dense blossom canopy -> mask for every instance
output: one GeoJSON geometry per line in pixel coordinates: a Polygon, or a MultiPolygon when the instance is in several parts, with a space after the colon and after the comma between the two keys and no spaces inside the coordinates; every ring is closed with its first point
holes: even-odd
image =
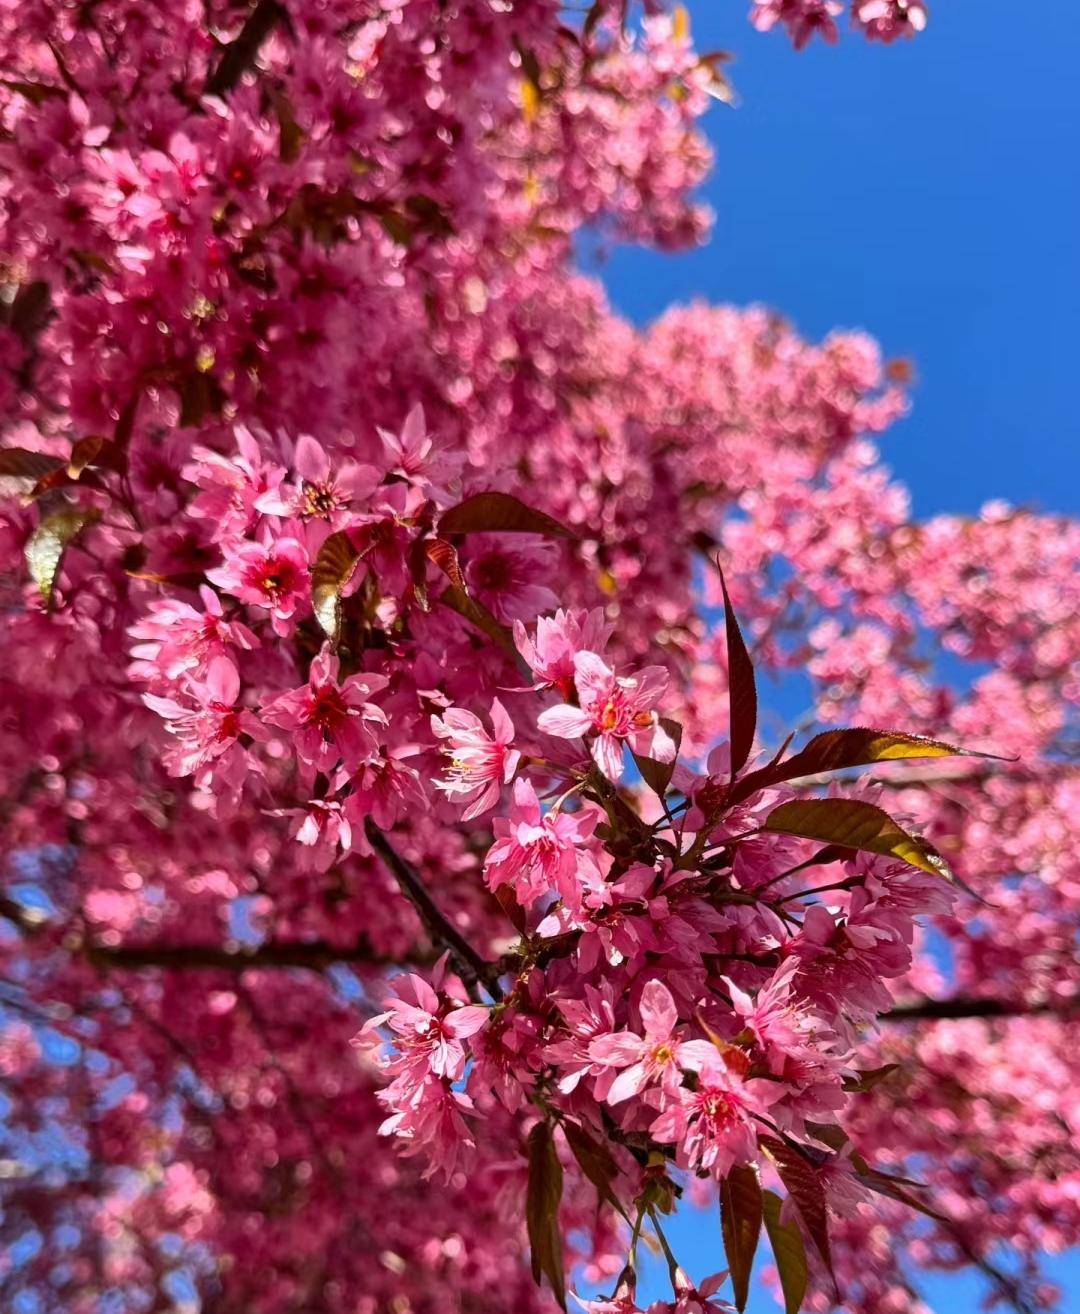
{"type": "MultiPolygon", "coordinates": [[[[93,1314],[201,1307],[236,1314],[542,1311],[570,1285],[613,1291],[586,1309],[632,1314],[637,1242],[654,1235],[668,1256],[678,1314],[740,1306],[762,1218],[788,1308],[827,1309],[837,1289],[859,1314],[918,1314],[920,1269],[977,1265],[992,1296],[1024,1311],[1052,1305],[1037,1259],[1080,1240],[1075,1012],[1080,787],[1068,764],[1076,733],[1080,527],[1006,505],[918,524],[874,441],[906,408],[910,370],[855,332],[811,344],[769,311],[692,305],[635,331],[571,261],[578,232],[675,248],[705,239],[709,217],[692,195],[711,163],[697,120],[711,101],[732,99],[721,56],[695,53],[685,10],[604,0],[572,13],[551,0],[0,0],[0,796],[0,1212],[3,1308],[93,1314]],[[663,1236],[666,1212],[720,1197],[730,1278],[684,1273],[663,1236]],[[794,743],[757,702],[753,668],[806,684],[808,711],[794,743]]],[[[753,25],[835,40],[843,14],[831,0],[752,0],[753,25]]],[[[923,32],[929,13],[920,0],[855,0],[850,23],[880,41],[923,32]]]]}

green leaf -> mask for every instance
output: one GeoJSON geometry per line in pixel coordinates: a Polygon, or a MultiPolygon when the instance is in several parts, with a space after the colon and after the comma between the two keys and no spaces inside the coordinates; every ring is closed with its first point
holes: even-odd
{"type": "Polygon", "coordinates": [[[756,731],[757,709],[757,695],[754,669],[730,600],[723,571],[717,559],[725,610],[725,622],[728,660],[731,776],[733,781],[750,756],[756,731]]]}
{"type": "Polygon", "coordinates": [[[758,1142],[774,1164],[784,1185],[798,1210],[803,1226],[816,1248],[835,1286],[836,1280],[832,1265],[825,1191],[818,1167],[803,1153],[788,1143],[772,1136],[761,1136],[758,1142]]]}
{"type": "Polygon", "coordinates": [[[661,800],[665,798],[678,758],[678,750],[681,743],[683,728],[681,724],[670,718],[660,718],[660,724],[676,744],[676,754],[670,762],[663,762],[632,752],[633,759],[646,783],[661,800]]]}
{"type": "Polygon", "coordinates": [[[736,1307],[741,1313],[746,1306],[753,1263],[761,1229],[763,1210],[762,1193],[756,1170],[748,1165],[735,1165],[720,1185],[721,1227],[728,1265],[730,1270],[736,1307]]]}
{"type": "Polygon", "coordinates": [[[55,512],[43,518],[26,543],[24,553],[30,574],[47,606],[51,606],[56,578],[66,548],[87,526],[100,518],[100,513],[96,508],[80,509],[71,508],[55,512]]]}
{"type": "Polygon", "coordinates": [[[340,530],[330,535],[319,550],[311,571],[311,594],[314,613],[319,624],[330,639],[336,643],[340,635],[341,621],[341,595],[351,581],[361,556],[353,546],[346,532],[340,530]]]}
{"type": "Polygon", "coordinates": [[[932,874],[954,879],[945,861],[928,843],[911,835],[880,808],[860,800],[833,798],[796,800],[782,804],[769,813],[763,827],[766,832],[789,834],[846,848],[894,857],[932,874]]]}
{"type": "Polygon", "coordinates": [[[783,1223],[780,1218],[782,1203],[781,1198],[771,1191],[764,1191],[763,1196],[763,1210],[765,1226],[773,1252],[784,1298],[785,1314],[799,1314],[806,1293],[808,1282],[808,1267],[801,1232],[794,1222],[783,1223]]]}
{"type": "Polygon", "coordinates": [[[610,1204],[622,1214],[623,1210],[613,1190],[613,1184],[619,1175],[619,1168],[606,1144],[596,1139],[580,1125],[568,1119],[561,1124],[569,1147],[586,1177],[596,1189],[600,1199],[610,1204]]]}
{"type": "Polygon", "coordinates": [[[558,1217],[562,1194],[563,1176],[550,1124],[540,1121],[530,1131],[527,1142],[529,1173],[526,1203],[526,1220],[531,1252],[531,1267],[534,1280],[539,1287],[545,1275],[561,1307],[566,1309],[563,1258],[563,1246],[558,1217]]]}
{"type": "Polygon", "coordinates": [[[576,534],[545,513],[531,508],[512,495],[496,491],[488,491],[470,497],[443,513],[439,521],[439,534],[482,532],[509,532],[536,533],[552,537],[576,539],[576,534]]]}

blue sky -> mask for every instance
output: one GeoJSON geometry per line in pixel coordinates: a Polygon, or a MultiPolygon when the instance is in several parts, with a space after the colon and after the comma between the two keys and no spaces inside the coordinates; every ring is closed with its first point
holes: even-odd
{"type": "MultiPolygon", "coordinates": [[[[833,327],[865,328],[880,340],[887,355],[913,357],[918,377],[912,416],[884,437],[885,458],[913,492],[916,515],[973,511],[995,496],[1047,511],[1080,512],[1080,430],[1076,380],[1080,370],[1080,260],[1076,236],[1080,214],[1080,101],[1075,92],[1080,30],[1070,3],[934,0],[930,27],[920,39],[884,49],[847,35],[838,48],[813,47],[798,56],[780,35],[757,36],[744,21],[749,0],[689,0],[696,46],[736,52],[732,73],[742,101],[738,111],[714,110],[705,122],[718,159],[704,194],[717,213],[713,239],[704,249],[676,257],[620,247],[599,267],[615,308],[643,323],[675,301],[763,302],[779,310],[808,335],[820,336],[833,327]]],[[[717,1218],[688,1212],[669,1231],[680,1258],[699,1277],[723,1265],[717,1218]]],[[[984,1288],[979,1279],[966,1275],[918,1282],[937,1314],[976,1314],[984,1288]]],[[[1080,1256],[1049,1260],[1048,1271],[1065,1289],[1062,1310],[1080,1309],[1080,1256]]],[[[770,1296],[758,1291],[748,1308],[754,1314],[777,1309],[770,1296]]],[[[665,1295],[666,1280],[657,1272],[645,1290],[650,1299],[665,1295]]]]}

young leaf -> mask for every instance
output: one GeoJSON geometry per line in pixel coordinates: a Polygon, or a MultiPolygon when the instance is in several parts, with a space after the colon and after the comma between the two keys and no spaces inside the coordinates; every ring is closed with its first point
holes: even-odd
{"type": "Polygon", "coordinates": [[[540,1121],[532,1128],[527,1141],[529,1172],[526,1203],[526,1220],[531,1252],[531,1265],[534,1280],[539,1287],[545,1274],[560,1305],[566,1309],[562,1242],[558,1218],[562,1194],[563,1174],[557,1153],[550,1124],[540,1121]]]}
{"type": "Polygon", "coordinates": [[[511,532],[536,533],[552,537],[576,539],[576,534],[545,513],[531,508],[512,495],[496,491],[488,491],[471,496],[445,512],[439,519],[439,534],[482,532],[511,532]]]}
{"type": "Polygon", "coordinates": [[[773,1191],[764,1191],[763,1196],[763,1210],[765,1226],[773,1252],[784,1298],[785,1314],[799,1314],[806,1292],[808,1281],[808,1267],[801,1232],[795,1222],[781,1222],[782,1201],[773,1191]]]}
{"type": "Polygon", "coordinates": [[[808,1157],[784,1141],[771,1136],[761,1136],[758,1141],[775,1166],[783,1183],[797,1208],[804,1227],[819,1253],[835,1287],[836,1281],[832,1266],[825,1192],[818,1168],[808,1157]]]}
{"type": "Polygon", "coordinates": [[[443,591],[439,600],[477,627],[516,660],[519,656],[510,631],[498,621],[484,605],[471,597],[460,588],[452,586],[443,591]]]}
{"type": "Polygon", "coordinates": [[[325,540],[316,557],[311,574],[311,594],[314,613],[322,629],[334,643],[339,639],[341,621],[341,596],[354,575],[360,556],[343,530],[332,534],[325,540]]]}
{"type": "Polygon", "coordinates": [[[889,1063],[882,1066],[868,1070],[857,1070],[855,1078],[848,1078],[843,1081],[843,1090],[850,1093],[864,1093],[871,1090],[899,1069],[900,1063],[889,1063]]]}
{"type": "Polygon", "coordinates": [[[676,745],[676,754],[670,762],[662,762],[632,752],[633,759],[646,783],[660,799],[664,799],[676,765],[683,731],[682,725],[670,718],[660,718],[660,724],[676,745]]]}
{"type": "Polygon", "coordinates": [[[465,583],[461,570],[457,552],[452,544],[441,538],[434,538],[426,541],[425,550],[426,555],[443,573],[454,587],[465,591],[465,583]]]}
{"type": "Polygon", "coordinates": [[[740,1312],[745,1309],[753,1263],[761,1229],[763,1208],[761,1187],[755,1169],[747,1165],[735,1165],[720,1185],[721,1228],[736,1306],[740,1312]]]}
{"type": "Polygon", "coordinates": [[[724,602],[728,660],[731,774],[732,781],[749,758],[756,730],[757,708],[757,696],[754,669],[731,603],[722,569],[717,561],[724,602]]]}
{"type": "Polygon", "coordinates": [[[945,862],[928,843],[909,834],[881,809],[862,800],[827,798],[798,800],[782,804],[768,814],[763,829],[768,832],[789,834],[847,848],[895,857],[929,873],[953,879],[945,862]]]}
{"type": "Polygon", "coordinates": [[[29,493],[41,482],[64,468],[64,462],[60,459],[39,452],[18,448],[0,448],[0,492],[29,493]]]}
{"type": "Polygon", "coordinates": [[[70,508],[45,516],[25,544],[24,553],[31,577],[37,585],[46,605],[51,605],[56,577],[66,548],[86,526],[100,518],[100,513],[95,509],[82,509],[70,508]]]}

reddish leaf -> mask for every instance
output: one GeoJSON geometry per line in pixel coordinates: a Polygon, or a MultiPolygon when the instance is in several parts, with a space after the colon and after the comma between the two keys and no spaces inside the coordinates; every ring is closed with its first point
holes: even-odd
{"type": "Polygon", "coordinates": [[[483,604],[472,598],[459,588],[452,586],[443,591],[438,599],[478,628],[515,659],[519,656],[510,631],[497,620],[483,604]]]}
{"type": "Polygon", "coordinates": [[[530,507],[512,495],[495,490],[473,495],[447,511],[439,519],[439,534],[482,532],[519,532],[574,539],[576,534],[546,514],[530,507]]]}
{"type": "Polygon", "coordinates": [[[527,1143],[529,1173],[526,1202],[526,1218],[531,1254],[531,1266],[534,1280],[539,1287],[545,1275],[561,1307],[566,1308],[562,1241],[558,1217],[562,1194],[563,1174],[549,1123],[540,1121],[531,1130],[527,1143]]]}
{"type": "Polygon", "coordinates": [[[724,602],[728,660],[731,776],[733,780],[745,764],[752,750],[757,721],[757,696],[754,669],[731,603],[722,569],[717,561],[724,602]]]}
{"type": "Polygon", "coordinates": [[[828,1232],[828,1220],[825,1191],[818,1167],[804,1154],[784,1141],[771,1136],[759,1137],[760,1144],[774,1164],[784,1185],[797,1208],[805,1230],[814,1244],[835,1286],[828,1232]]]}
{"type": "Polygon", "coordinates": [[[60,459],[39,452],[18,448],[0,448],[0,490],[15,492],[30,492],[40,481],[49,477],[63,468],[65,463],[60,459]]]}
{"type": "Polygon", "coordinates": [[[567,1143],[586,1177],[596,1189],[600,1199],[612,1205],[621,1213],[622,1207],[613,1191],[613,1184],[619,1175],[619,1168],[607,1146],[596,1139],[580,1125],[567,1119],[562,1124],[567,1143]]]}
{"type": "Polygon", "coordinates": [[[25,346],[29,346],[38,333],[44,326],[52,310],[51,290],[47,282],[38,280],[21,286],[10,306],[8,313],[8,326],[18,336],[25,346]]]}
{"type": "Polygon", "coordinates": [[[465,583],[461,570],[457,552],[453,545],[440,537],[427,540],[425,548],[427,558],[433,562],[446,576],[454,587],[464,591],[465,583]]]}
{"type": "Polygon", "coordinates": [[[737,1309],[743,1312],[748,1298],[750,1278],[762,1222],[762,1193],[756,1170],[749,1165],[735,1165],[720,1185],[721,1228],[737,1309]]]}
{"type": "Polygon", "coordinates": [[[900,1063],[890,1063],[870,1070],[857,1070],[856,1077],[843,1080],[843,1089],[850,1093],[864,1093],[871,1090],[885,1080],[900,1068],[900,1063]]]}
{"type": "Polygon", "coordinates": [[[311,594],[314,613],[322,629],[333,642],[338,642],[341,624],[341,596],[354,575],[360,556],[343,530],[332,534],[325,540],[316,557],[311,574],[311,594]]]}
{"type": "Polygon", "coordinates": [[[662,762],[632,752],[634,761],[645,782],[662,801],[665,796],[676,765],[683,732],[682,725],[670,718],[660,718],[660,724],[676,744],[676,754],[670,762],[662,762]]]}
{"type": "Polygon", "coordinates": [[[773,1191],[764,1191],[763,1196],[763,1210],[765,1226],[771,1244],[784,1298],[785,1314],[799,1314],[808,1284],[808,1267],[801,1232],[794,1222],[781,1222],[782,1201],[773,1191]]]}

